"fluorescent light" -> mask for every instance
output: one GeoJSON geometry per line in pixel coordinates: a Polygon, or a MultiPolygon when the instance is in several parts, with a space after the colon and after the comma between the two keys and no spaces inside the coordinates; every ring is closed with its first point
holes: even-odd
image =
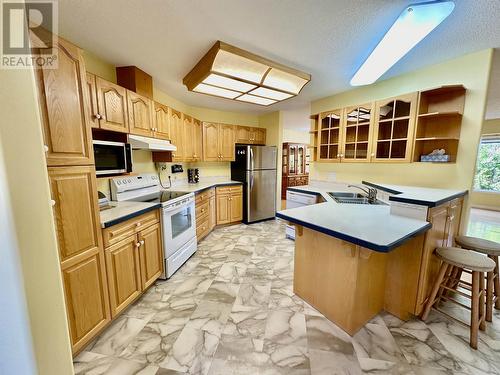
{"type": "Polygon", "coordinates": [[[246,80],[251,82],[260,83],[261,80],[268,68],[266,65],[224,50],[219,50],[214,60],[212,70],[223,74],[246,80]]]}
{"type": "Polygon", "coordinates": [[[276,102],[276,100],[273,100],[256,96],[247,94],[244,94],[236,99],[236,100],[243,101],[255,104],[264,105],[268,105],[272,104],[276,102]]]}
{"type": "Polygon", "coordinates": [[[269,89],[261,87],[259,87],[252,91],[251,90],[251,94],[254,94],[259,96],[277,100],[283,100],[291,97],[294,95],[286,93],[269,89]]]}
{"type": "Polygon", "coordinates": [[[389,69],[451,14],[455,6],[454,1],[437,1],[433,2],[411,5],[404,10],[367,59],[352,78],[350,84],[354,86],[371,84],[379,78],[389,69]]]}
{"type": "Polygon", "coordinates": [[[204,79],[203,83],[204,83],[232,90],[235,90],[243,93],[249,91],[253,89],[258,86],[233,79],[225,77],[215,74],[211,74],[206,78],[204,79]]]}
{"type": "Polygon", "coordinates": [[[205,83],[199,83],[193,90],[193,91],[201,93],[207,94],[224,97],[225,98],[233,99],[240,95],[242,93],[230,90],[229,90],[222,88],[217,87],[204,84],[205,83]]]}
{"type": "Polygon", "coordinates": [[[264,79],[263,84],[266,86],[272,87],[283,91],[287,91],[296,94],[298,94],[302,88],[302,87],[309,81],[300,77],[286,72],[275,68],[272,68],[269,72],[264,79]]]}

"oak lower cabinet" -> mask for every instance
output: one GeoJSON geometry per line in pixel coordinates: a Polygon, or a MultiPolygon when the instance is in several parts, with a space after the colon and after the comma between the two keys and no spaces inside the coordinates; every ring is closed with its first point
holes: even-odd
{"type": "Polygon", "coordinates": [[[227,224],[240,221],[243,219],[243,194],[241,184],[236,186],[232,186],[216,187],[216,224],[218,225],[227,224]]]}
{"type": "Polygon", "coordinates": [[[111,314],[113,318],[123,311],[129,305],[145,290],[156,281],[163,271],[163,253],[158,211],[153,211],[102,230],[105,244],[106,265],[109,287],[111,314]]]}
{"type": "Polygon", "coordinates": [[[463,202],[463,198],[458,198],[451,201],[429,209],[427,219],[432,224],[432,228],[426,232],[424,242],[421,258],[420,275],[419,275],[417,299],[415,309],[415,315],[419,315],[423,310],[429,294],[438,274],[441,262],[434,253],[436,247],[449,246],[453,245],[453,239],[458,233],[460,225],[460,221],[463,202]]]}
{"type": "Polygon", "coordinates": [[[58,69],[43,68],[35,69],[40,111],[42,119],[42,129],[48,166],[83,165],[89,165],[94,163],[90,124],[89,119],[89,97],[85,89],[87,85],[86,72],[83,57],[80,49],[72,44],[60,38],[56,38],[54,48],[58,50],[58,69]]]}
{"type": "Polygon", "coordinates": [[[196,208],[196,226],[197,240],[199,241],[208,235],[212,231],[215,226],[215,222],[214,218],[216,214],[215,197],[215,188],[210,188],[197,193],[196,194],[195,202],[196,208]]]}

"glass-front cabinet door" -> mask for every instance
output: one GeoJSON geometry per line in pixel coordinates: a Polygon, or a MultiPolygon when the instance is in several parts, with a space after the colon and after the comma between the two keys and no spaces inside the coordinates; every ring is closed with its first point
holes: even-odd
{"type": "Polygon", "coordinates": [[[343,114],[344,112],[342,108],[337,110],[330,111],[321,114],[318,132],[318,141],[317,143],[319,148],[318,157],[318,161],[340,162],[342,155],[342,142],[343,114]]]}
{"type": "Polygon", "coordinates": [[[373,102],[359,106],[347,107],[345,111],[345,122],[343,134],[343,147],[342,152],[343,156],[342,161],[357,162],[366,162],[370,160],[371,156],[371,148],[374,106],[373,102]]]}
{"type": "Polygon", "coordinates": [[[417,101],[417,92],[388,99],[382,101],[376,102],[375,115],[375,124],[373,134],[373,138],[371,160],[380,162],[387,161],[391,161],[411,162],[411,156],[413,139],[415,114],[417,101]]]}

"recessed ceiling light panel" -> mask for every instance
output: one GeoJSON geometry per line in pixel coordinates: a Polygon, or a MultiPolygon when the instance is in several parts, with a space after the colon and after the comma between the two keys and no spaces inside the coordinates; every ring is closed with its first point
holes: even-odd
{"type": "Polygon", "coordinates": [[[450,15],[455,6],[454,1],[435,1],[433,2],[421,3],[408,6],[400,15],[367,59],[351,79],[350,83],[354,86],[371,84],[379,78],[450,15]]]}
{"type": "Polygon", "coordinates": [[[189,90],[262,105],[269,105],[297,95],[312,77],[308,74],[272,61],[257,55],[222,42],[218,41],[184,78],[183,82],[189,90]],[[223,94],[219,96],[216,91],[223,94]]]}

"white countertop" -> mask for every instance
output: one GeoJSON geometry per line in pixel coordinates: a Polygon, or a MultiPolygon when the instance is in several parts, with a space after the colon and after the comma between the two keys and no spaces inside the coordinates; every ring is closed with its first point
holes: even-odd
{"type": "Polygon", "coordinates": [[[104,228],[114,225],[140,215],[144,213],[161,207],[161,204],[157,203],[145,202],[133,202],[127,201],[119,202],[113,201],[109,204],[113,207],[111,208],[100,211],[100,215],[101,227],[104,228]]]}
{"type": "Polygon", "coordinates": [[[235,181],[228,178],[214,178],[210,179],[206,178],[201,181],[197,183],[190,183],[184,182],[176,184],[174,183],[168,190],[174,191],[185,192],[196,192],[204,190],[211,187],[217,186],[230,185],[241,184],[241,182],[235,181]]]}

